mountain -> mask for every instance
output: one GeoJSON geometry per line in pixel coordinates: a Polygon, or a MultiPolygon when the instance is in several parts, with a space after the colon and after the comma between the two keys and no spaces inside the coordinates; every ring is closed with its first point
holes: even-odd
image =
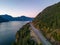
{"type": "Polygon", "coordinates": [[[0,16],[0,22],[6,22],[10,20],[7,20],[0,16]]]}
{"type": "Polygon", "coordinates": [[[0,15],[0,22],[4,22],[13,21],[32,21],[34,19],[32,18],[23,16],[19,17],[13,17],[7,14],[3,15],[0,15]]]}
{"type": "Polygon", "coordinates": [[[37,17],[32,21],[34,22],[32,22],[35,27],[40,30],[41,30],[45,37],[54,45],[57,45],[55,44],[60,45],[60,2],[58,3],[57,3],[44,9],[43,11],[39,13],[37,17]]]}
{"type": "MultiPolygon", "coordinates": [[[[52,45],[60,45],[60,2],[46,8],[42,12],[39,13],[36,18],[34,18],[34,20],[30,23],[33,24],[34,27],[42,32],[41,33],[46,37],[47,40],[46,41],[50,41],[50,42],[52,45]]],[[[16,34],[18,34],[16,35],[16,42],[13,45],[21,45],[22,44],[22,45],[25,45],[26,44],[26,45],[29,45],[30,44],[30,45],[35,45],[34,43],[36,43],[35,41],[33,44],[31,44],[31,41],[27,41],[30,40],[32,38],[30,34],[31,34],[30,32],[32,31],[30,26],[29,23],[23,26],[19,31],[18,30],[16,34]],[[30,33],[28,34],[28,32],[30,33]],[[26,41],[24,41],[26,39],[26,41]],[[28,42],[30,43],[28,44],[28,42]],[[24,32],[22,33],[22,32],[24,32]],[[25,36],[27,36],[25,37],[25,36]],[[26,38],[26,37],[28,37],[26,38]],[[22,41],[22,40],[24,40],[22,41]],[[27,32],[26,32],[27,31],[27,32]],[[18,37],[18,38],[17,37],[18,37]],[[30,37],[31,37],[31,38],[30,37]],[[30,38],[30,39],[29,39],[30,38]],[[28,40],[27,40],[28,39],[28,40]],[[23,43],[22,43],[23,42],[23,43]],[[25,42],[26,42],[26,43],[25,42]]],[[[42,45],[41,43],[40,45],[42,45]]],[[[37,45],[38,45],[38,44],[37,45]]]]}
{"type": "Polygon", "coordinates": [[[34,19],[29,17],[23,16],[20,17],[16,17],[15,20],[20,21],[32,21],[34,19]]]}
{"type": "Polygon", "coordinates": [[[0,18],[1,16],[4,20],[5,19],[9,21],[13,21],[15,19],[13,17],[8,15],[9,14],[4,14],[6,15],[0,15],[0,18]]]}
{"type": "Polygon", "coordinates": [[[42,12],[38,14],[38,16],[36,17],[33,22],[35,23],[36,26],[38,24],[39,25],[40,24],[40,25],[52,28],[54,27],[54,28],[59,28],[60,27],[60,2],[54,5],[50,6],[45,9],[42,12]],[[38,23],[39,23],[39,24],[38,23]]]}

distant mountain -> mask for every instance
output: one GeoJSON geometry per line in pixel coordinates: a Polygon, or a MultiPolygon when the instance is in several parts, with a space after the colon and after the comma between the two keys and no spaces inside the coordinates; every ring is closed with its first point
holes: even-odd
{"type": "Polygon", "coordinates": [[[9,21],[13,21],[15,19],[13,17],[6,14],[4,15],[0,15],[0,18],[1,16],[4,20],[5,19],[9,21]]]}
{"type": "Polygon", "coordinates": [[[0,22],[6,22],[10,20],[7,20],[0,16],[0,22]]]}
{"type": "Polygon", "coordinates": [[[29,17],[24,16],[18,17],[13,17],[9,15],[5,14],[6,15],[0,15],[0,22],[4,22],[11,21],[32,21],[34,19],[29,17]]]}
{"type": "Polygon", "coordinates": [[[32,21],[34,19],[29,17],[23,16],[20,17],[16,17],[15,20],[18,21],[32,21]]]}

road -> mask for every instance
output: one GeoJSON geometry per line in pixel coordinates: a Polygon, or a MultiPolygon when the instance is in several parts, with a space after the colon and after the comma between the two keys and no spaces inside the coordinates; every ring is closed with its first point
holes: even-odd
{"type": "Polygon", "coordinates": [[[44,45],[52,45],[43,35],[40,30],[36,29],[30,22],[30,25],[32,29],[38,37],[42,43],[44,45]]]}

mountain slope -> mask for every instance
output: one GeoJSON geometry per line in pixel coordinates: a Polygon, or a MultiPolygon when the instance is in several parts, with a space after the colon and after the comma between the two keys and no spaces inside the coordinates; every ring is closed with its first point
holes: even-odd
{"type": "Polygon", "coordinates": [[[58,3],[53,5],[46,8],[40,13],[38,15],[34,20],[33,22],[32,22],[35,27],[40,30],[42,30],[42,31],[46,38],[52,42],[53,44],[54,45],[58,44],[56,45],[59,45],[60,41],[60,2],[58,3]],[[55,43],[55,44],[54,44],[54,43],[55,43]]]}
{"type": "Polygon", "coordinates": [[[25,25],[18,31],[17,31],[16,35],[16,39],[14,43],[11,45],[39,45],[31,38],[30,31],[29,27],[30,27],[29,23],[25,25]]]}

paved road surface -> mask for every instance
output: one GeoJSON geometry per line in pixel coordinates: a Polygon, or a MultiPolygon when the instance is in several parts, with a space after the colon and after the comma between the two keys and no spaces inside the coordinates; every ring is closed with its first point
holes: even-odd
{"type": "Polygon", "coordinates": [[[53,45],[42,35],[44,34],[40,33],[42,32],[37,29],[30,23],[30,25],[32,29],[36,34],[42,43],[44,45],[53,45]]]}

